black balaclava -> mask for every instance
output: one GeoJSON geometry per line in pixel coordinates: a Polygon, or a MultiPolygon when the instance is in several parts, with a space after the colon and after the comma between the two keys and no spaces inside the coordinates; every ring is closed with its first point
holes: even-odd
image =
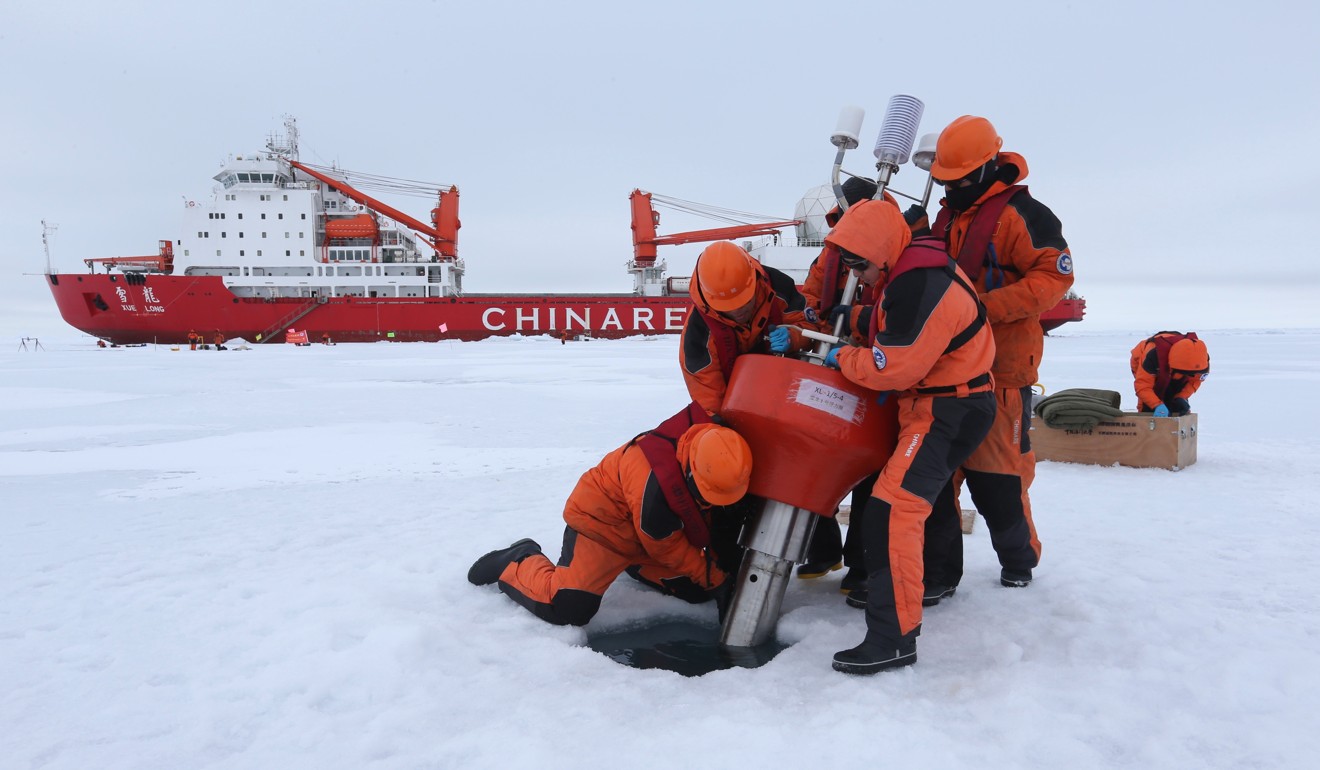
{"type": "Polygon", "coordinates": [[[966,175],[963,179],[970,179],[972,183],[964,187],[945,187],[945,201],[949,208],[955,211],[964,211],[971,207],[997,180],[997,169],[995,158],[966,175]]]}

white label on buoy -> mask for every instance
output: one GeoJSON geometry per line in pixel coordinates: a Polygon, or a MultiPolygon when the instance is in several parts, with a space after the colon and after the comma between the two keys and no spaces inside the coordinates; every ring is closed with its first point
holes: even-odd
{"type": "Polygon", "coordinates": [[[808,379],[798,380],[795,396],[796,403],[831,414],[841,419],[855,423],[861,423],[863,402],[858,396],[830,385],[808,379]]]}

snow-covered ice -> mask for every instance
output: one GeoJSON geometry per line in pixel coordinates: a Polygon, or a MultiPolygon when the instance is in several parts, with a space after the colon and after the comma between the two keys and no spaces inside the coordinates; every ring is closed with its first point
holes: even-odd
{"type": "MultiPolygon", "coordinates": [[[[674,337],[567,344],[544,338],[463,343],[264,347],[223,353],[152,348],[96,349],[86,338],[44,343],[44,352],[0,352],[0,768],[385,768],[802,767],[1312,767],[1320,754],[1320,598],[1320,519],[1314,507],[1320,472],[1320,330],[1199,330],[1211,349],[1213,374],[1192,403],[1200,418],[1199,461],[1183,471],[1041,463],[1032,497],[1045,557],[1029,590],[1003,590],[983,522],[966,541],[966,577],[956,596],[927,611],[917,666],[864,679],[834,673],[830,655],[861,640],[863,620],[836,591],[842,573],[790,585],[778,634],[791,646],[763,668],[719,671],[699,678],[624,667],[585,647],[587,629],[549,627],[491,588],[474,588],[463,578],[474,557],[528,536],[558,555],[562,504],[582,470],[686,403],[674,337]]],[[[1111,387],[1134,405],[1126,353],[1147,330],[1119,333],[1064,329],[1046,341],[1045,387],[1111,387]]],[[[659,617],[713,621],[714,609],[660,597],[624,578],[611,589],[589,630],[617,629],[659,617]]]]}

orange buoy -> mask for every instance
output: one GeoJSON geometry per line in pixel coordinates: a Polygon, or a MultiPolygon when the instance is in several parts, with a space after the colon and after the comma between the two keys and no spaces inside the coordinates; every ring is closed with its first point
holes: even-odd
{"type": "Polygon", "coordinates": [[[897,399],[889,398],[878,404],[881,395],[849,381],[839,371],[796,359],[750,354],[737,357],[721,410],[724,421],[740,433],[750,445],[754,459],[749,491],[759,497],[784,503],[832,518],[840,500],[860,481],[881,468],[897,444],[897,399]]]}

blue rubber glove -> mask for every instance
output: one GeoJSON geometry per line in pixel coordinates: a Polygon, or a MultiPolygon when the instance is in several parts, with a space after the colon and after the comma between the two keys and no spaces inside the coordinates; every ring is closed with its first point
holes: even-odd
{"type": "Polygon", "coordinates": [[[837,346],[832,348],[827,354],[824,360],[824,365],[831,368],[838,369],[839,365],[837,358],[837,355],[842,346],[837,346]]]}
{"type": "Polygon", "coordinates": [[[1167,406],[1163,404],[1159,404],[1153,411],[1154,416],[1159,417],[1166,417],[1170,416],[1170,412],[1167,406]]]}
{"type": "Polygon", "coordinates": [[[788,328],[784,326],[776,326],[769,335],[770,350],[775,353],[785,353],[789,351],[791,340],[790,334],[788,328]]]}

